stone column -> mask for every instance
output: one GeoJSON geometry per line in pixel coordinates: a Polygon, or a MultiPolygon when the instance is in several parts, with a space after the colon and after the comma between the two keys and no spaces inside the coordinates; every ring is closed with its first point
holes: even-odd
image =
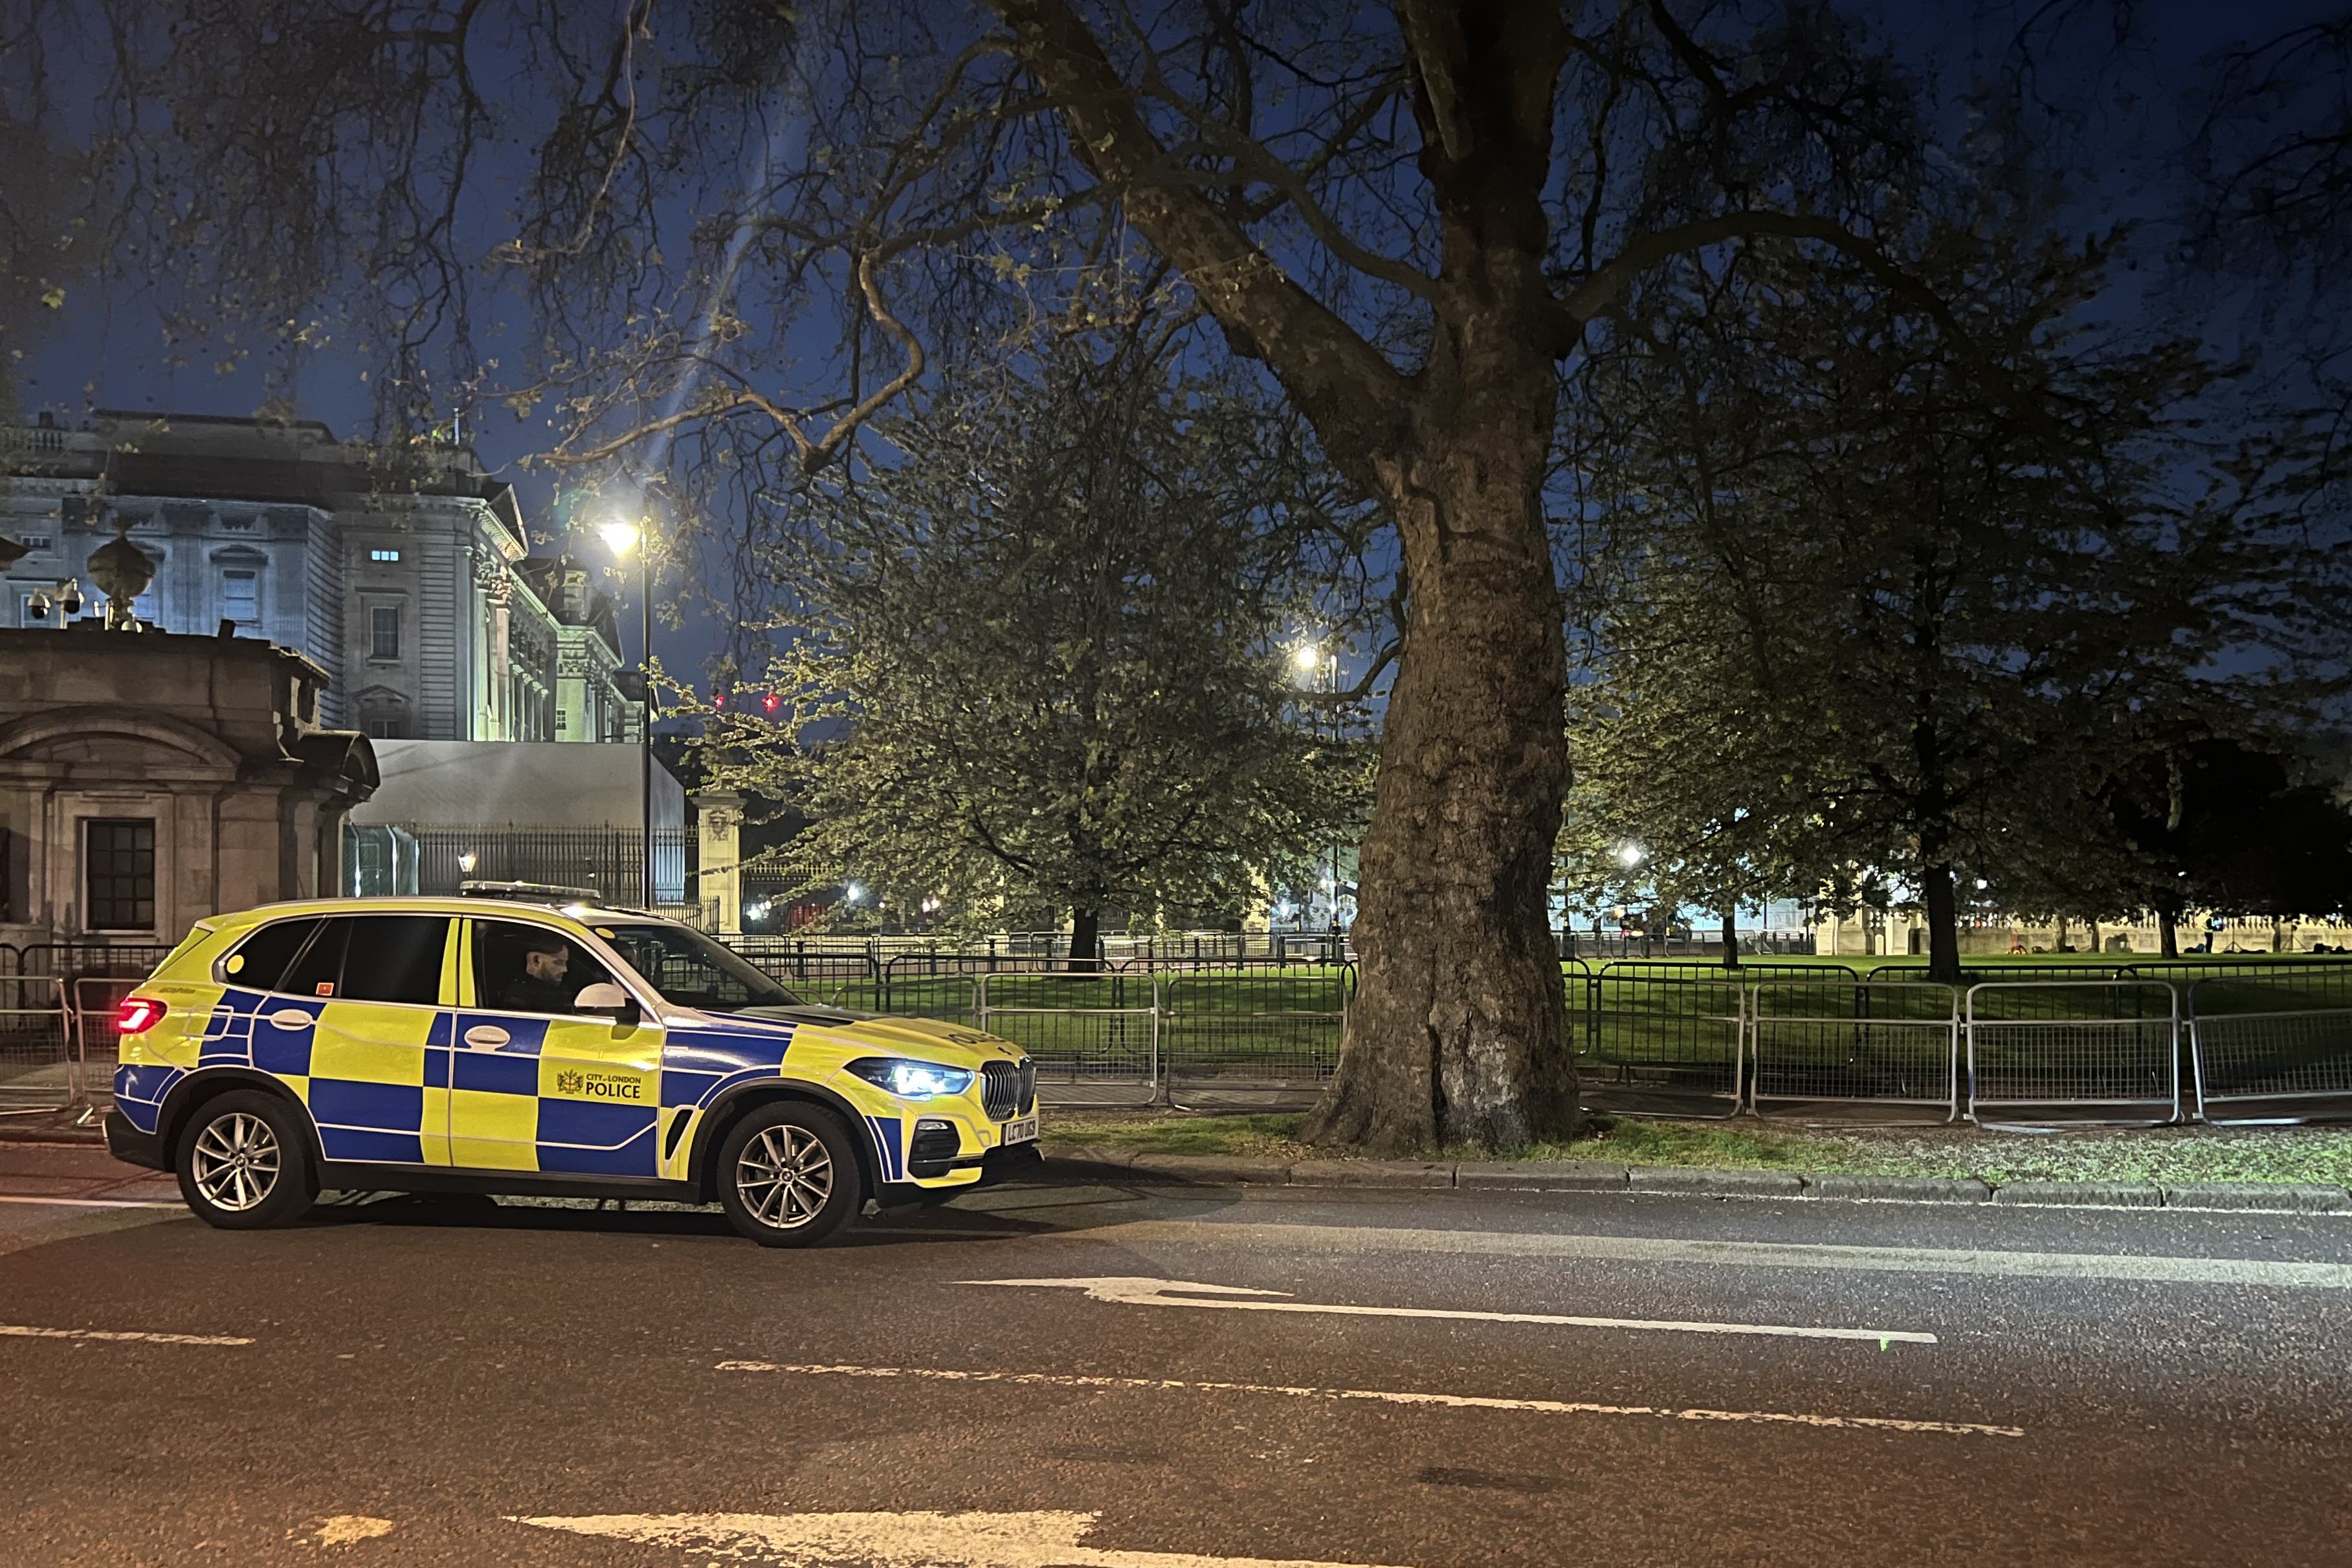
{"type": "Polygon", "coordinates": [[[715,931],[727,936],[741,933],[740,831],[742,812],[742,797],[733,792],[711,791],[693,795],[698,830],[698,884],[696,900],[705,911],[716,911],[715,931]]]}

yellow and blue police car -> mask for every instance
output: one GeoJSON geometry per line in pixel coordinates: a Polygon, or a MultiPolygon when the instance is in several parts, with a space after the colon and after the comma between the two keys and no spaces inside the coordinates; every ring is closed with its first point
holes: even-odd
{"type": "Polygon", "coordinates": [[[652,1198],[720,1205],[740,1231],[768,1246],[804,1245],[826,1237],[855,1214],[971,1186],[1036,1157],[1035,1069],[1018,1046],[983,1032],[926,1019],[875,1017],[810,1004],[701,932],[645,913],[597,904],[591,894],[522,884],[467,884],[465,896],[347,899],[275,904],[203,921],[121,1007],[121,1059],[106,1135],[118,1158],[175,1174],[188,1207],[213,1226],[246,1229],[293,1221],[326,1189],[652,1198]]]}

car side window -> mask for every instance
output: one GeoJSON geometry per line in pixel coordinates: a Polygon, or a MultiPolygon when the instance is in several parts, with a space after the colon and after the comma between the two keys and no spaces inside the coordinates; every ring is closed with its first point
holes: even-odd
{"type": "Polygon", "coordinates": [[[289,965],[322,923],[316,917],[278,921],[260,927],[249,934],[220,965],[220,977],[226,983],[266,990],[278,990],[289,965]]]}
{"type": "Polygon", "coordinates": [[[345,948],[352,921],[346,916],[322,921],[315,936],[292,961],[276,989],[286,993],[307,998],[329,998],[338,997],[345,948]]]}
{"type": "Polygon", "coordinates": [[[352,917],[336,997],[347,999],[432,1007],[439,1003],[442,964],[448,925],[447,916],[383,915],[352,917]]]}
{"type": "Polygon", "coordinates": [[[589,985],[616,983],[608,968],[583,946],[552,928],[516,922],[478,920],[473,923],[473,962],[477,1006],[498,1010],[564,1016],[575,1012],[574,998],[589,985]]]}

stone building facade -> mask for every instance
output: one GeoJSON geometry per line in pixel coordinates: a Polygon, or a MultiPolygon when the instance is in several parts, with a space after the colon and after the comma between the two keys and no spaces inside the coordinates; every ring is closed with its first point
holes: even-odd
{"type": "Polygon", "coordinates": [[[67,430],[46,417],[34,426],[0,428],[0,538],[26,548],[13,564],[0,563],[0,626],[56,631],[67,618],[54,606],[60,585],[84,579],[89,552],[120,533],[150,557],[155,577],[135,605],[140,620],[171,633],[213,637],[220,629],[299,651],[326,674],[320,718],[377,737],[455,740],[621,739],[618,643],[608,603],[573,562],[530,560],[524,519],[511,486],[483,473],[462,447],[429,445],[394,460],[376,448],[340,442],[319,423],[100,412],[83,429],[67,430]],[[580,726],[563,727],[565,680],[579,685],[580,726]],[[552,603],[535,584],[572,590],[552,603]]]}
{"type": "Polygon", "coordinates": [[[377,787],[377,764],[369,740],[324,719],[327,672],[305,654],[253,638],[103,632],[87,620],[66,632],[0,628],[0,942],[19,946],[66,939],[133,943],[175,942],[195,919],[213,913],[336,891],[343,818],[377,787]]]}

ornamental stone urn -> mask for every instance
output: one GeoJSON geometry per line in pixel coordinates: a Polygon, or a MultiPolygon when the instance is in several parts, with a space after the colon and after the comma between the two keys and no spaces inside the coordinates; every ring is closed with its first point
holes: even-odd
{"type": "Polygon", "coordinates": [[[126,538],[133,520],[120,517],[113,522],[117,538],[93,551],[86,562],[93,583],[109,596],[105,622],[109,630],[141,631],[132,602],[152,582],[154,565],[147,554],[126,538]]]}

